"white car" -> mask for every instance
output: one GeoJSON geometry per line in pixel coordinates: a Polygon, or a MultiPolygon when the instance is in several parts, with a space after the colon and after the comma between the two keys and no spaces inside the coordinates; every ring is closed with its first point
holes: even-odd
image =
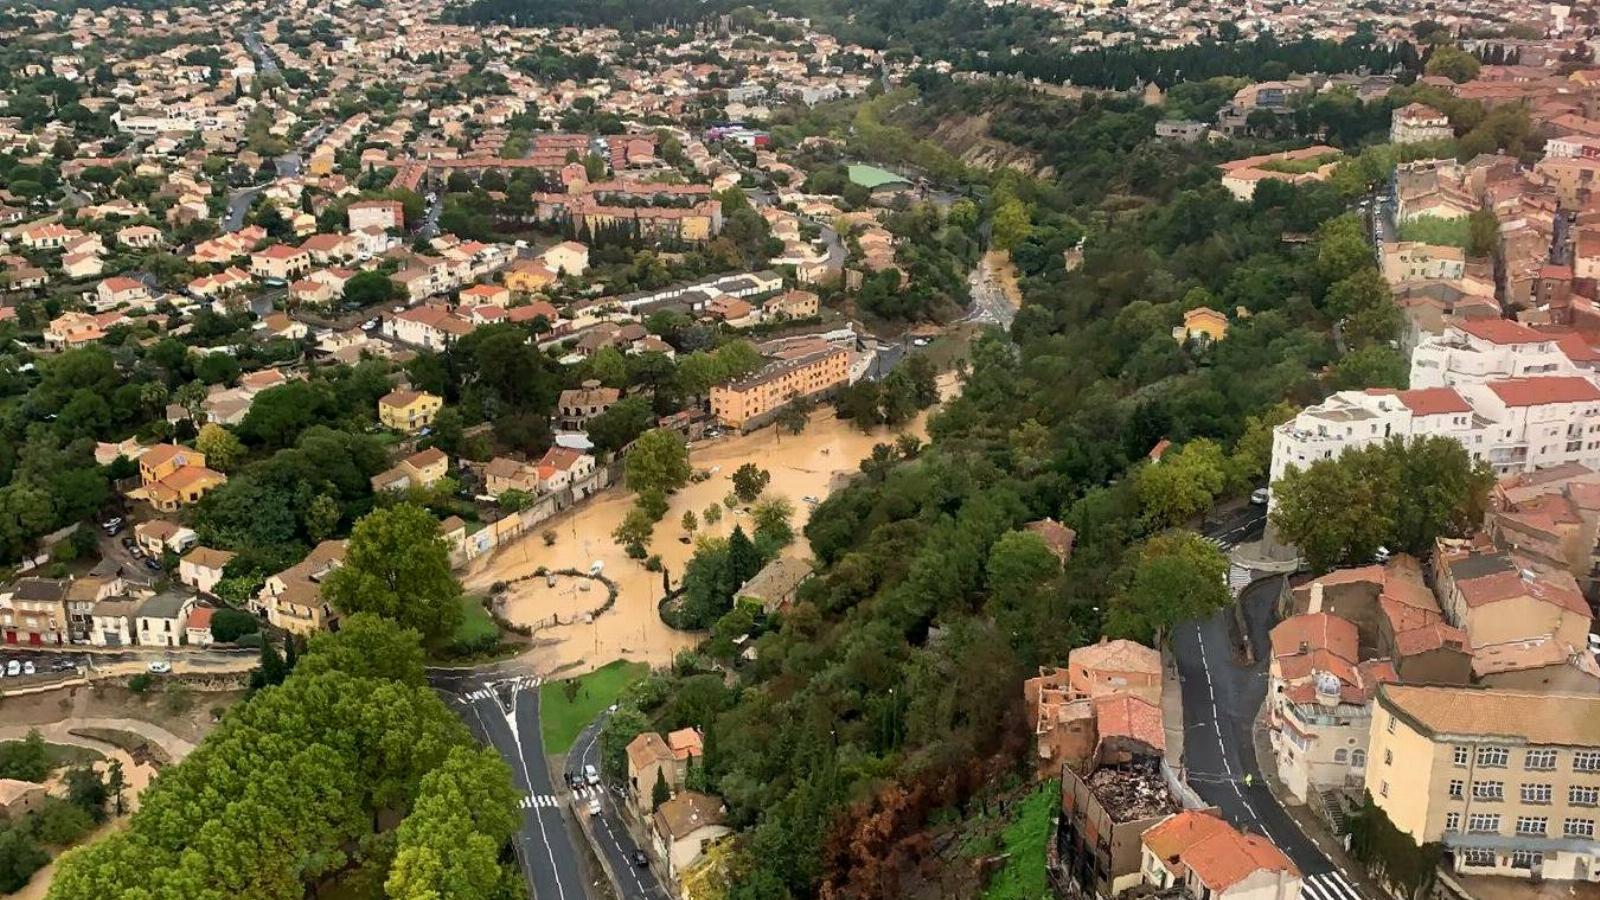
{"type": "Polygon", "coordinates": [[[601,780],[596,768],[592,765],[584,765],[584,777],[586,782],[591,786],[598,786],[601,780]]]}
{"type": "Polygon", "coordinates": [[[28,675],[32,675],[36,673],[36,667],[33,661],[26,661],[23,665],[23,674],[28,675]]]}
{"type": "Polygon", "coordinates": [[[599,799],[595,798],[590,800],[587,806],[587,810],[590,816],[597,816],[601,814],[602,807],[599,799]]]}
{"type": "Polygon", "coordinates": [[[172,672],[172,667],[170,662],[163,660],[155,660],[148,663],[147,669],[150,673],[157,674],[165,674],[172,672]]]}
{"type": "Polygon", "coordinates": [[[20,661],[13,659],[6,664],[6,674],[10,676],[18,676],[21,672],[21,665],[20,661]]]}
{"type": "Polygon", "coordinates": [[[1255,505],[1263,506],[1268,504],[1270,497],[1270,490],[1267,488],[1258,488],[1251,493],[1250,502],[1255,505]]]}

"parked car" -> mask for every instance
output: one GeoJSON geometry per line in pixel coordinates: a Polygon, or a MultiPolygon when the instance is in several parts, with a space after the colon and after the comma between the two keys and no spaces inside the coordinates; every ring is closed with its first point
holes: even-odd
{"type": "Polygon", "coordinates": [[[13,659],[6,664],[6,674],[10,676],[18,676],[21,672],[21,664],[19,660],[13,659]]]}
{"type": "Polygon", "coordinates": [[[136,544],[134,540],[131,536],[124,536],[121,540],[121,545],[125,548],[132,549],[136,544]]]}
{"type": "Polygon", "coordinates": [[[1251,495],[1250,500],[1252,504],[1260,506],[1268,505],[1270,497],[1270,489],[1263,487],[1254,490],[1251,495]]]}
{"type": "Polygon", "coordinates": [[[165,674],[172,672],[172,667],[170,662],[163,660],[155,660],[148,663],[147,669],[150,673],[157,674],[165,674]]]}
{"type": "Polygon", "coordinates": [[[159,571],[161,568],[161,564],[156,560],[152,558],[148,558],[144,560],[144,564],[147,569],[154,571],[159,571]]]}
{"type": "Polygon", "coordinates": [[[120,532],[124,524],[124,520],[120,517],[113,517],[102,523],[103,530],[109,535],[115,535],[120,532]]]}
{"type": "Polygon", "coordinates": [[[649,866],[649,859],[646,853],[636,848],[631,855],[631,860],[634,866],[643,868],[649,866]]]}
{"type": "Polygon", "coordinates": [[[588,813],[592,816],[599,816],[602,810],[600,799],[596,798],[590,800],[587,806],[588,813]]]}
{"type": "Polygon", "coordinates": [[[32,675],[36,673],[36,667],[34,662],[30,661],[23,662],[23,674],[28,675],[32,675]]]}
{"type": "Polygon", "coordinates": [[[584,778],[588,785],[593,786],[599,785],[601,780],[596,768],[592,765],[584,765],[584,778]]]}

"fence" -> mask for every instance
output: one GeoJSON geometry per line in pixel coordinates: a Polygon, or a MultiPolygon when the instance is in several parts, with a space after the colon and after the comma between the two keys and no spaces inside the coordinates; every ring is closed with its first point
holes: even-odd
{"type": "Polygon", "coordinates": [[[587,500],[621,478],[621,461],[614,461],[597,467],[591,474],[561,490],[541,495],[527,508],[487,524],[478,531],[464,536],[452,553],[452,564],[458,566],[495,550],[533,532],[541,524],[587,500]]]}

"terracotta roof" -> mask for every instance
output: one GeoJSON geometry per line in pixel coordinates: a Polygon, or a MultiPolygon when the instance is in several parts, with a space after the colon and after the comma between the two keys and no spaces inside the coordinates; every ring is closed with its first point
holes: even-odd
{"type": "Polygon", "coordinates": [[[1424,416],[1431,415],[1471,413],[1472,409],[1465,399],[1453,388],[1441,387],[1399,391],[1388,389],[1370,389],[1366,392],[1370,395],[1388,395],[1393,396],[1414,415],[1424,416]]]}
{"type": "Polygon", "coordinates": [[[1127,639],[1103,640],[1098,643],[1073,649],[1069,655],[1069,666],[1105,671],[1161,674],[1161,663],[1159,653],[1139,643],[1127,639]]]}
{"type": "Polygon", "coordinates": [[[1509,407],[1519,407],[1558,403],[1571,403],[1600,401],[1600,391],[1586,378],[1579,376],[1543,376],[1537,377],[1515,378],[1489,382],[1485,385],[1509,407]]]}
{"type": "Polygon", "coordinates": [[[1494,344],[1517,344],[1543,342],[1550,339],[1527,326],[1509,319],[1497,318],[1484,318],[1457,323],[1455,327],[1463,332],[1494,344]]]}
{"type": "Polygon", "coordinates": [[[1223,892],[1258,871],[1283,871],[1298,879],[1300,872],[1282,851],[1258,835],[1241,833],[1228,824],[1205,812],[1185,811],[1167,819],[1145,833],[1142,840],[1163,861],[1174,860],[1193,872],[1211,892],[1223,892]]]}
{"type": "Polygon", "coordinates": [[[1314,613],[1295,616],[1284,620],[1270,631],[1273,658],[1302,655],[1317,650],[1326,650],[1351,663],[1358,659],[1358,634],[1356,625],[1346,619],[1327,613],[1314,613]]]}
{"type": "Polygon", "coordinates": [[[653,763],[660,763],[672,762],[675,758],[671,749],[657,732],[643,732],[635,737],[626,748],[631,770],[638,771],[653,763]]]}
{"type": "Polygon", "coordinates": [[[1161,708],[1129,694],[1114,694],[1093,699],[1093,704],[1098,732],[1102,741],[1109,737],[1125,737],[1137,740],[1159,751],[1165,751],[1164,727],[1161,708]]]}
{"type": "Polygon", "coordinates": [[[654,814],[653,821],[656,832],[672,841],[681,839],[702,828],[723,825],[726,817],[723,805],[717,798],[691,791],[684,791],[662,804],[654,814]]]}
{"type": "Polygon", "coordinates": [[[1540,693],[1490,689],[1481,687],[1386,684],[1378,692],[1379,703],[1434,736],[1510,737],[1538,745],[1600,747],[1600,694],[1576,694],[1540,693]]]}

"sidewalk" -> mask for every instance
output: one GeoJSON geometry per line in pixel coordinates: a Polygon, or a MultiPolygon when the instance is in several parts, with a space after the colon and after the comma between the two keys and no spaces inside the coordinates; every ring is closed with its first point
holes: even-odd
{"type": "Polygon", "coordinates": [[[1182,773],[1184,769],[1185,732],[1183,716],[1181,680],[1169,648],[1163,647],[1161,654],[1163,673],[1161,702],[1165,740],[1165,760],[1174,772],[1182,773]]]}
{"type": "Polygon", "coordinates": [[[1230,562],[1259,574],[1289,574],[1297,571],[1303,567],[1303,560],[1291,549],[1263,540],[1236,545],[1230,553],[1230,562]]]}

